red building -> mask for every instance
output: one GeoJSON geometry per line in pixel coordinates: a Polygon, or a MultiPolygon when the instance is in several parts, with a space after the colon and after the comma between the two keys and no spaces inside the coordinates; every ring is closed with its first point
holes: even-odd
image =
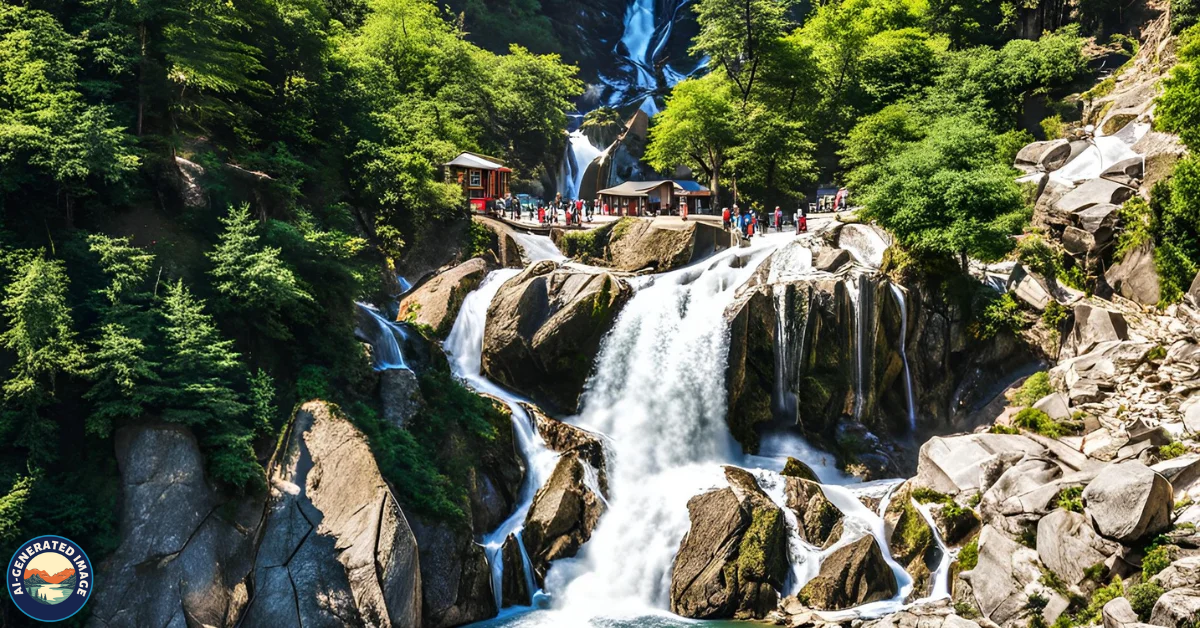
{"type": "Polygon", "coordinates": [[[486,211],[490,202],[504,198],[509,192],[509,187],[512,171],[497,160],[465,151],[448,163],[443,164],[446,182],[455,182],[461,185],[473,211],[482,213],[486,211]]]}

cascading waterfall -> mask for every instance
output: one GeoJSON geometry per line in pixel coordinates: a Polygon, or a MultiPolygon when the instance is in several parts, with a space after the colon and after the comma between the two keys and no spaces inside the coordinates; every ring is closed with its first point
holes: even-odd
{"type": "Polygon", "coordinates": [[[651,42],[655,33],[655,0],[634,0],[627,9],[624,21],[624,33],[620,41],[627,54],[626,58],[633,66],[636,73],[636,86],[646,90],[653,90],[657,83],[653,68],[653,61],[650,54],[651,42]]]}
{"type": "Polygon", "coordinates": [[[372,352],[375,370],[404,369],[409,368],[405,362],[401,348],[396,336],[405,334],[403,328],[386,318],[372,305],[359,302],[357,306],[360,310],[367,313],[377,326],[377,335],[378,341],[372,343],[372,352]]]}
{"type": "Polygon", "coordinates": [[[865,273],[857,276],[857,295],[853,300],[855,307],[855,345],[856,367],[855,384],[856,388],[854,410],[855,418],[861,420],[869,400],[867,393],[872,371],[871,366],[871,355],[867,351],[868,340],[874,338],[874,300],[873,279],[865,273]]]}
{"type": "Polygon", "coordinates": [[[919,601],[931,601],[950,598],[950,567],[957,554],[957,550],[952,552],[946,545],[930,510],[931,504],[913,503],[931,529],[935,542],[941,553],[941,558],[937,566],[931,574],[932,587],[930,595],[919,601]]]}
{"type": "Polygon", "coordinates": [[[890,287],[900,312],[901,317],[899,343],[899,351],[903,362],[906,387],[906,397],[910,430],[916,431],[916,420],[915,401],[910,370],[906,352],[906,338],[908,323],[906,301],[904,290],[893,282],[890,287]]]}
{"type": "Polygon", "coordinates": [[[578,199],[584,176],[590,164],[606,151],[594,146],[589,138],[579,129],[570,133],[568,142],[563,160],[559,189],[565,199],[578,199]]]}
{"type": "Polygon", "coordinates": [[[514,512],[495,530],[484,537],[483,543],[492,574],[492,582],[497,608],[501,607],[503,572],[502,547],[508,537],[515,534],[519,543],[528,591],[535,596],[532,572],[520,533],[536,492],[550,475],[558,456],[546,448],[534,429],[529,415],[520,404],[524,400],[490,381],[481,374],[483,338],[488,306],[504,282],[519,273],[520,269],[502,269],[490,273],[476,290],[466,296],[451,332],[443,345],[453,373],[477,391],[502,399],[511,410],[516,441],[527,467],[514,512]]]}
{"type": "Polygon", "coordinates": [[[546,260],[551,260],[560,262],[569,259],[562,254],[549,237],[518,232],[513,232],[513,237],[517,243],[523,250],[530,263],[546,260]]]}
{"type": "Polygon", "coordinates": [[[1089,146],[1064,166],[1050,174],[1050,178],[1060,183],[1071,185],[1084,181],[1097,178],[1108,168],[1123,160],[1142,156],[1132,149],[1132,145],[1142,138],[1150,128],[1150,123],[1134,122],[1125,126],[1117,133],[1111,136],[1106,136],[1097,131],[1097,135],[1089,141],[1089,146]]]}

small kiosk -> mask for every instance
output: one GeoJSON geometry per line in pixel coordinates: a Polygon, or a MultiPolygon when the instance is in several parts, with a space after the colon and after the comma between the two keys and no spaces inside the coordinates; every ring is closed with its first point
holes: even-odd
{"type": "Polygon", "coordinates": [[[509,187],[512,171],[496,159],[464,151],[451,161],[443,164],[446,183],[459,183],[468,199],[473,212],[486,213],[493,202],[504,198],[509,192],[509,187]]]}

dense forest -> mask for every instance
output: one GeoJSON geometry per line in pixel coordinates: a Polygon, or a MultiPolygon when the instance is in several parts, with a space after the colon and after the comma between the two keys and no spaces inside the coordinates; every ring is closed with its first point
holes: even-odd
{"type": "MultiPolygon", "coordinates": [[[[425,434],[381,426],[361,384],[372,363],[354,337],[354,301],[392,297],[393,261],[431,234],[467,217],[460,187],[442,182],[439,165],[465,149],[499,157],[515,170],[516,185],[533,189],[552,177],[567,141],[563,132],[590,75],[588,55],[603,53],[599,42],[577,42],[569,29],[573,2],[470,0],[444,7],[430,0],[8,0],[0,5],[0,517],[0,553],[35,533],[53,531],[79,542],[100,559],[117,545],[118,487],[113,451],[116,428],[146,418],[188,425],[201,441],[211,478],[231,491],[262,491],[263,462],[294,404],[320,396],[350,407],[375,447],[385,474],[408,479],[410,505],[423,514],[453,519],[463,505],[453,460],[437,450],[448,430],[490,439],[490,407],[443,375],[426,375],[421,388],[439,409],[425,434]]],[[[1120,0],[1015,2],[982,0],[845,0],[813,4],[778,0],[698,0],[690,55],[710,60],[707,73],[674,85],[652,124],[646,162],[664,172],[684,164],[724,198],[759,208],[800,202],[820,180],[848,185],[871,218],[895,234],[911,264],[946,268],[1008,255],[1033,212],[1011,166],[1018,149],[1078,121],[1083,103],[1064,97],[1096,81],[1099,57],[1118,64],[1135,52],[1120,0]],[[1032,124],[1022,116],[1033,99],[1043,102],[1047,117],[1032,124]]],[[[1200,162],[1189,156],[1146,202],[1128,204],[1122,250],[1152,238],[1166,302],[1179,299],[1200,267],[1200,162]]],[[[1200,141],[1200,32],[1193,3],[1177,0],[1172,19],[1181,36],[1180,63],[1166,82],[1156,123],[1196,149],[1200,141]]]]}

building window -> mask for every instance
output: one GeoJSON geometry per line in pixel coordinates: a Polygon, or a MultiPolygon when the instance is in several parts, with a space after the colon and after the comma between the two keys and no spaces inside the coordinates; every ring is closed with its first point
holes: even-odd
{"type": "Polygon", "coordinates": [[[478,170],[470,170],[470,187],[482,187],[481,178],[481,172],[478,170]]]}
{"type": "Polygon", "coordinates": [[[484,191],[476,189],[470,191],[470,198],[485,198],[484,191]]]}

